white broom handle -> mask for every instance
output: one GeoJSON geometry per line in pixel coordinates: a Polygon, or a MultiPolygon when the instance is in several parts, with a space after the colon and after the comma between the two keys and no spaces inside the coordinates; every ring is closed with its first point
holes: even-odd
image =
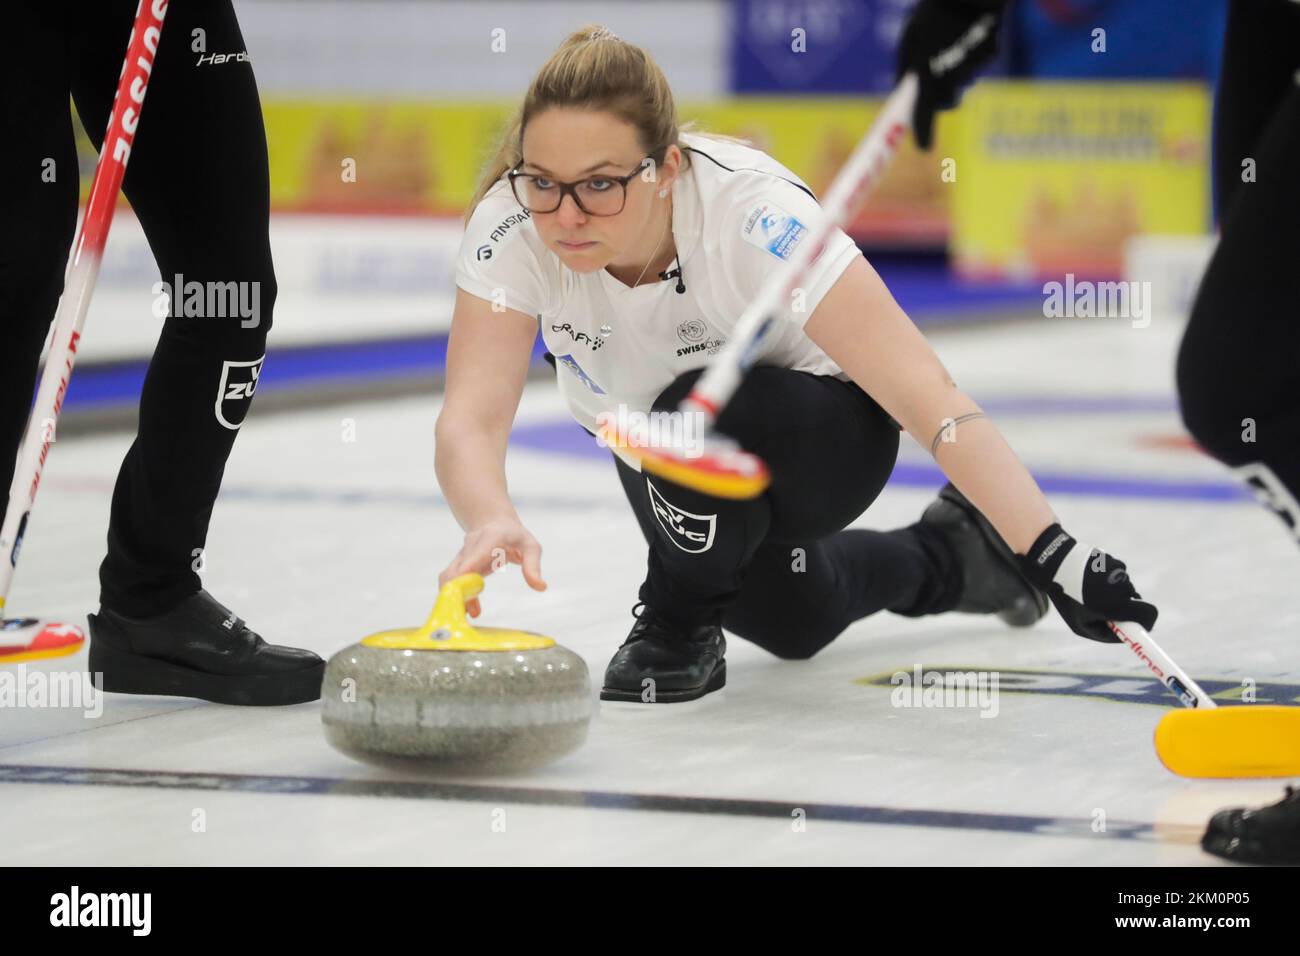
{"type": "Polygon", "coordinates": [[[1110,622],[1109,626],[1112,631],[1185,706],[1198,709],[1212,709],[1218,706],[1207,693],[1170,658],[1141,625],[1135,622],[1110,622]]]}
{"type": "Polygon", "coordinates": [[[710,425],[737,389],[745,372],[753,365],[757,348],[766,332],[833,233],[850,218],[883,175],[911,123],[917,91],[917,76],[908,72],[886,100],[877,118],[841,169],[825,196],[821,221],[797,245],[791,258],[769,273],[756,296],[741,315],[730,338],[714,358],[683,404],[705,415],[710,425]]]}

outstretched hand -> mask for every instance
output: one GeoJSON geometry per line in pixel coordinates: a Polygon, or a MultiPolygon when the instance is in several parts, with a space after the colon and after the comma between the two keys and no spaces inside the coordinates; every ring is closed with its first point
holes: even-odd
{"type": "MultiPolygon", "coordinates": [[[[439,589],[459,575],[475,572],[485,576],[510,564],[519,564],[525,581],[535,590],[544,591],[547,587],[540,570],[541,547],[536,538],[517,520],[502,520],[487,523],[466,533],[464,542],[460,550],[438,579],[439,589]]],[[[482,611],[479,599],[475,597],[466,602],[466,610],[470,617],[478,617],[482,611]]]]}

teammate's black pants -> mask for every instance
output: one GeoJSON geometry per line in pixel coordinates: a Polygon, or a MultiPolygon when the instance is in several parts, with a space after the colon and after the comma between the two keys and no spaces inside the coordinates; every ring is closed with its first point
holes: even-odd
{"type": "Polygon", "coordinates": [[[1221,231],[1219,243],[1201,284],[1178,358],[1177,378],[1184,422],[1202,446],[1220,460],[1239,469],[1263,500],[1277,511],[1300,539],[1300,412],[1300,72],[1300,5],[1290,0],[1233,0],[1230,7],[1215,119],[1215,184],[1221,231]]]}
{"type": "MultiPolygon", "coordinates": [[[[201,587],[196,570],[227,457],[251,399],[272,318],[276,289],[268,238],[269,194],[266,139],[251,63],[235,57],[246,50],[230,0],[171,0],[123,186],[165,281],[246,283],[244,305],[257,304],[256,322],[242,314],[152,318],[153,278],[139,288],[139,322],[158,322],[162,329],[141,394],[138,434],[121,467],[112,503],[107,555],[101,569],[101,603],[131,617],[161,613],[201,587]]],[[[0,153],[0,490],[7,493],[36,378],[38,358],[59,298],[77,214],[78,178],[69,95],[97,149],[101,143],[126,50],[137,0],[49,0],[10,8],[10,42],[1,61],[6,142],[0,153]]],[[[60,516],[38,512],[32,533],[60,516]]],[[[85,336],[94,338],[96,317],[93,308],[85,336]]]]}
{"type": "MultiPolygon", "coordinates": [[[[712,497],[637,471],[615,458],[620,478],[650,547],[647,576],[638,597],[669,618],[685,624],[711,619],[782,658],[808,658],[854,621],[883,608],[911,617],[953,608],[959,584],[949,553],[929,529],[917,526],[888,532],[844,528],[867,508],[885,486],[896,459],[900,432],[882,409],[854,383],[782,368],[760,367],[751,371],[719,418],[718,429],[765,459],[773,477],[766,493],[747,502],[712,497]]],[[[673,410],[702,372],[698,369],[679,377],[655,402],[654,410],[673,410]]]]}

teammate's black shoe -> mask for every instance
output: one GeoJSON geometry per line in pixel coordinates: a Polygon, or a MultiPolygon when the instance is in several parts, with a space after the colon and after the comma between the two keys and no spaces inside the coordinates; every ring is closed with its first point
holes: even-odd
{"type": "Polygon", "coordinates": [[[295,704],[319,699],[325,663],[311,651],[269,644],[205,591],[199,591],[165,614],[147,619],[131,619],[106,608],[88,616],[90,631],[89,672],[102,675],[101,690],[122,693],[192,697],[225,704],[262,705],[295,704]]]}
{"type": "Polygon", "coordinates": [[[945,537],[956,556],[962,579],[961,595],[955,610],[972,613],[994,613],[1007,624],[1017,627],[1030,627],[1047,613],[1049,602],[1046,594],[1028,582],[1020,573],[1012,551],[982,513],[949,482],[940,490],[938,499],[926,508],[920,523],[939,532],[945,537]]]}
{"type": "Polygon", "coordinates": [[[694,700],[724,686],[726,677],[725,638],[718,624],[701,624],[688,628],[678,627],[643,603],[638,603],[632,610],[637,619],[624,643],[608,664],[601,693],[601,700],[664,703],[694,700]]]}
{"type": "Polygon", "coordinates": [[[1201,842],[1202,848],[1207,852],[1235,862],[1269,864],[1300,864],[1300,789],[1288,785],[1285,797],[1279,802],[1259,809],[1237,808],[1220,811],[1211,818],[1201,842]]]}

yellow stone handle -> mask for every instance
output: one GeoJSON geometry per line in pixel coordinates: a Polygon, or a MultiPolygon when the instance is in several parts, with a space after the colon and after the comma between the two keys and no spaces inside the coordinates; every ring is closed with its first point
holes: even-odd
{"type": "Polygon", "coordinates": [[[555,646],[554,639],[531,632],[514,629],[471,625],[466,615],[465,602],[480,594],[484,587],[484,579],[479,573],[467,573],[453,579],[442,586],[430,615],[422,627],[398,629],[380,632],[363,639],[361,643],[366,646],[405,651],[514,651],[537,650],[555,646]]]}
{"type": "Polygon", "coordinates": [[[465,607],[467,601],[482,592],[485,583],[481,574],[470,572],[454,578],[441,588],[432,611],[417,635],[422,640],[445,640],[453,638],[463,638],[474,634],[468,620],[465,607]]]}

